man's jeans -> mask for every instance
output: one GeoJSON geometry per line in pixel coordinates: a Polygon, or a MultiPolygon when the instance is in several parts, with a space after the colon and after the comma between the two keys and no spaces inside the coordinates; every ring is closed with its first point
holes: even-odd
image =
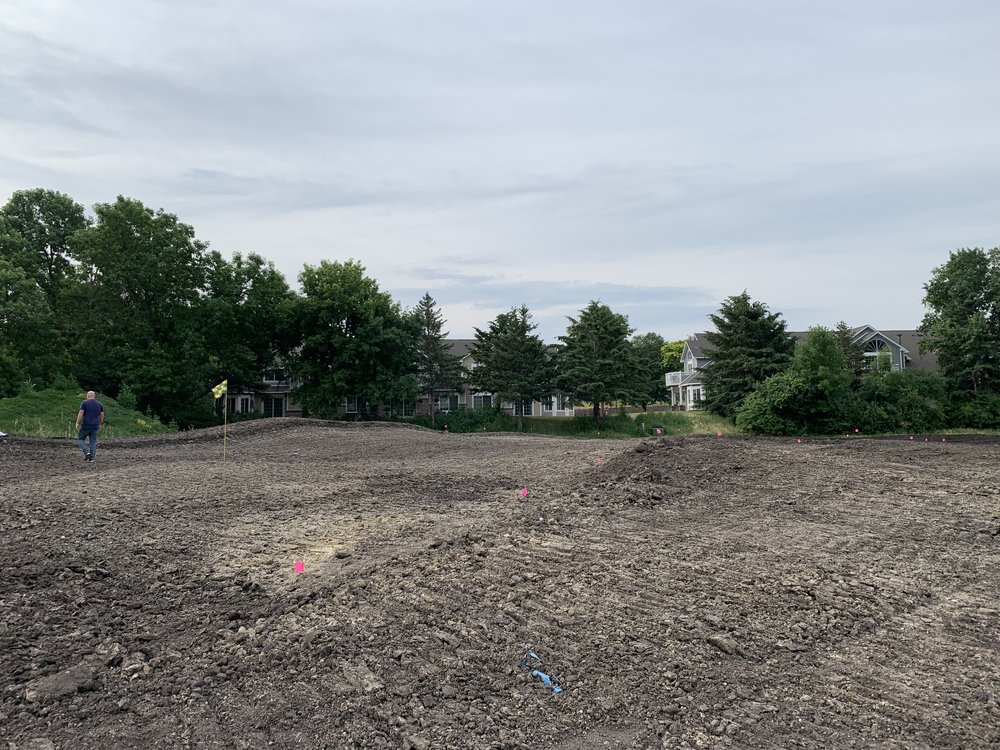
{"type": "Polygon", "coordinates": [[[78,445],[85,455],[89,453],[92,457],[96,454],[97,442],[99,427],[82,427],[78,434],[78,445]],[[90,446],[88,451],[87,442],[88,436],[90,440],[90,446]]]}

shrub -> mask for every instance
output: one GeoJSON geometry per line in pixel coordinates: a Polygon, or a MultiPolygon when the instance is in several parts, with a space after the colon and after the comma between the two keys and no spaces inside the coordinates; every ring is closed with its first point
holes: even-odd
{"type": "Polygon", "coordinates": [[[954,403],[950,409],[952,425],[956,427],[983,428],[1000,428],[1000,394],[980,394],[972,398],[954,403]]]}
{"type": "Polygon", "coordinates": [[[876,371],[864,376],[858,393],[864,404],[860,420],[867,432],[931,432],[943,428],[947,421],[945,381],[939,375],[920,370],[876,371]]]}
{"type": "Polygon", "coordinates": [[[127,384],[123,384],[120,389],[116,399],[119,404],[126,409],[135,410],[137,406],[137,398],[135,394],[127,384]]]}

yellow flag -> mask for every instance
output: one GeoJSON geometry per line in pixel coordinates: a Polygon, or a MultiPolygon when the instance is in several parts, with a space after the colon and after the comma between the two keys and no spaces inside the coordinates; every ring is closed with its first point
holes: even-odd
{"type": "Polygon", "coordinates": [[[225,394],[227,393],[228,387],[228,378],[212,388],[213,395],[217,399],[221,398],[225,394]]]}

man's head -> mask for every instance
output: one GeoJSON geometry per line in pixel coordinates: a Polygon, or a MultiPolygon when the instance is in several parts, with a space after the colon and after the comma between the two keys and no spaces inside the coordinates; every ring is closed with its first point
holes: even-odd
{"type": "Polygon", "coordinates": [[[86,395],[87,399],[92,399],[96,398],[96,393],[93,391],[88,391],[86,395]]]}

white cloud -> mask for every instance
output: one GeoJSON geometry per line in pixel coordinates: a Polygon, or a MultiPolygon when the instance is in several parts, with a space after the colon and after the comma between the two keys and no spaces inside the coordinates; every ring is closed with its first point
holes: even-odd
{"type": "Polygon", "coordinates": [[[0,3],[0,195],[36,185],[65,191],[87,205],[126,194],[176,213],[217,249],[260,252],[294,280],[303,263],[354,257],[403,302],[418,286],[443,299],[456,335],[529,298],[548,338],[603,288],[639,328],[676,336],[706,326],[705,313],[743,289],[785,313],[794,329],[839,320],[903,328],[920,322],[922,285],[953,248],[998,244],[1000,149],[994,133],[1000,110],[995,81],[1000,55],[994,40],[1000,9],[989,1],[965,3],[961,12],[934,2],[742,3],[732,0],[677,5],[656,0],[471,3],[456,0],[319,2],[92,2],[0,3]]]}

